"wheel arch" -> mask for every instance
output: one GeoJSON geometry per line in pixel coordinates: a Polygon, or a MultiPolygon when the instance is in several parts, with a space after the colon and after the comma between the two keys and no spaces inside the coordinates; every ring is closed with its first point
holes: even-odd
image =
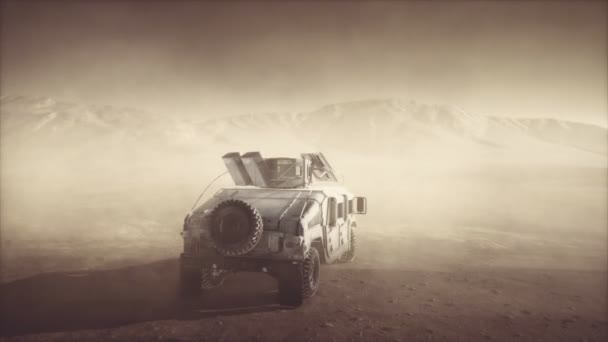
{"type": "Polygon", "coordinates": [[[321,263],[325,264],[327,263],[326,258],[326,252],[325,245],[323,241],[322,237],[318,237],[311,241],[311,248],[315,248],[319,251],[319,255],[321,260],[321,263]]]}

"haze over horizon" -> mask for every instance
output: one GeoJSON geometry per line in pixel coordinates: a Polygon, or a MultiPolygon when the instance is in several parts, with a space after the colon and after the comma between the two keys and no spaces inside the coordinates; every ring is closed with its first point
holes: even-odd
{"type": "Polygon", "coordinates": [[[1,58],[0,90],[3,95],[48,96],[64,101],[137,108],[165,115],[192,117],[213,117],[273,111],[286,112],[313,110],[328,104],[375,98],[396,98],[424,103],[452,105],[477,114],[525,117],[551,117],[608,126],[606,96],[606,2],[458,2],[454,3],[386,2],[293,2],[289,3],[137,2],[29,2],[3,1],[2,6],[1,58]]]}

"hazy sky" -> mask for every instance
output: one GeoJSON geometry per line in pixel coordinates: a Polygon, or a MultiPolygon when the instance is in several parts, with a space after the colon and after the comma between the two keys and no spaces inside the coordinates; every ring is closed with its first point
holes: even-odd
{"type": "Polygon", "coordinates": [[[452,104],[477,113],[522,116],[549,116],[607,124],[607,60],[606,3],[533,1],[497,2],[291,2],[232,2],[222,3],[179,1],[175,2],[69,1],[2,1],[1,90],[3,95],[26,95],[49,96],[72,101],[134,107],[175,115],[228,115],[262,111],[307,110],[329,103],[363,99],[393,97],[427,103],[452,104]]]}

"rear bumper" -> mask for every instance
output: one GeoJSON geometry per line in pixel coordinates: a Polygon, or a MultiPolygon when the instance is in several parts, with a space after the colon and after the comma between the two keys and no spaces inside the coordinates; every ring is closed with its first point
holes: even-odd
{"type": "Polygon", "coordinates": [[[281,260],[265,259],[242,257],[226,257],[216,254],[198,255],[194,255],[182,253],[180,256],[180,264],[183,269],[217,268],[230,271],[264,272],[271,273],[278,273],[286,267],[290,265],[301,265],[301,260],[281,260]]]}

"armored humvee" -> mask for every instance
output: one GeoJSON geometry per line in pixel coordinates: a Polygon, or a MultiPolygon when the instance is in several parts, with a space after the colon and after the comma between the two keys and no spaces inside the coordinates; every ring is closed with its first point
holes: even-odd
{"type": "Polygon", "coordinates": [[[321,153],[305,153],[299,158],[263,158],[259,152],[249,152],[243,155],[233,151],[222,158],[236,186],[222,189],[211,198],[186,216],[183,229],[184,249],[180,259],[180,289],[182,294],[191,295],[220,286],[228,273],[240,271],[252,271],[265,272],[275,277],[279,286],[279,301],[282,305],[297,306],[302,304],[304,298],[313,296],[319,288],[320,263],[349,262],[355,258],[355,214],[365,214],[367,203],[365,197],[356,197],[337,182],[333,169],[321,153]]]}

